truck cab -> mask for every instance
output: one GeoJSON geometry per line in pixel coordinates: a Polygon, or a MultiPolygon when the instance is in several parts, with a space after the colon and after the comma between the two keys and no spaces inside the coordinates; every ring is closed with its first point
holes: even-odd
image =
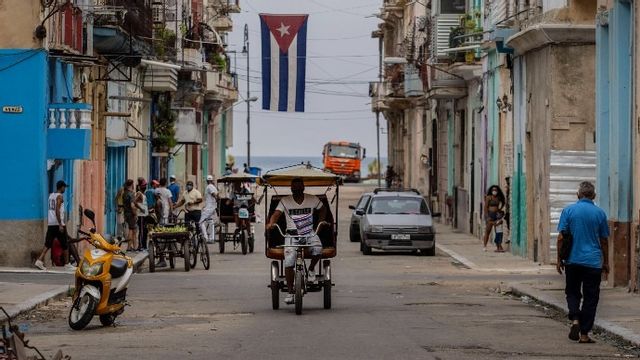
{"type": "Polygon", "coordinates": [[[324,145],[323,154],[323,161],[324,169],[344,178],[345,181],[360,182],[361,178],[361,161],[365,158],[366,150],[357,143],[342,141],[332,141],[324,145]]]}

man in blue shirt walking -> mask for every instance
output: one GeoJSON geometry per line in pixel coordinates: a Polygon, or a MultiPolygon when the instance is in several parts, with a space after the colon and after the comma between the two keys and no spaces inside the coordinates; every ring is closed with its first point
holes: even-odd
{"type": "Polygon", "coordinates": [[[570,255],[564,264],[558,257],[557,270],[561,274],[564,269],[566,276],[566,284],[565,291],[569,312],[569,318],[572,322],[569,338],[580,343],[590,343],[594,342],[588,335],[592,328],[594,323],[599,297],[602,273],[608,274],[609,270],[608,261],[608,241],[609,231],[607,217],[604,211],[594,204],[595,190],[592,183],[586,181],[580,183],[577,195],[579,200],[574,204],[568,206],[562,211],[558,228],[559,233],[557,248],[561,248],[563,239],[562,232],[569,232],[573,239],[570,255]],[[582,309],[580,307],[582,298],[582,309]]]}
{"type": "Polygon", "coordinates": [[[175,175],[171,175],[169,179],[170,180],[170,184],[167,188],[171,191],[172,195],[172,199],[173,203],[177,203],[180,193],[180,187],[176,181],[176,179],[175,175]]]}

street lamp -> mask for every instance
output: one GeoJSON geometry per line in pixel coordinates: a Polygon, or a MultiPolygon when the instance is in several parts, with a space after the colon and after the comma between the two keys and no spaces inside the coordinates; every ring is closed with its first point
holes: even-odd
{"type": "Polygon", "coordinates": [[[248,24],[245,24],[244,29],[244,43],[242,51],[243,54],[246,54],[247,64],[247,93],[246,97],[247,109],[247,166],[250,167],[251,166],[250,153],[250,103],[252,98],[250,94],[250,61],[249,48],[250,50],[249,41],[249,35],[248,24]]]}

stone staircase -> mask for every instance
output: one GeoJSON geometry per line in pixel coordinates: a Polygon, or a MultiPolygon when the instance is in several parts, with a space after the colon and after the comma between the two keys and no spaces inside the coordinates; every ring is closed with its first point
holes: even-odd
{"type": "Polygon", "coordinates": [[[550,185],[549,192],[550,196],[549,200],[550,212],[550,258],[553,263],[557,256],[556,238],[558,234],[557,229],[561,212],[563,208],[577,200],[576,194],[579,183],[583,181],[591,181],[595,186],[596,178],[596,153],[593,151],[578,151],[552,150],[550,160],[550,185]]]}

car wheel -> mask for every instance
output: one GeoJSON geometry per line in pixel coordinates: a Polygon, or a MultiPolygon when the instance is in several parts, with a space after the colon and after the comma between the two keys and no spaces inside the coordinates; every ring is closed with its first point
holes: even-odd
{"type": "Polygon", "coordinates": [[[363,242],[365,241],[361,241],[361,245],[362,251],[364,255],[371,255],[372,253],[372,248],[368,246],[363,242]]]}
{"type": "Polygon", "coordinates": [[[353,242],[358,242],[360,240],[358,234],[352,229],[351,228],[349,235],[350,241],[353,242]]]}
{"type": "Polygon", "coordinates": [[[436,250],[435,244],[433,247],[424,249],[421,249],[420,253],[424,256],[435,256],[436,250]]]}

